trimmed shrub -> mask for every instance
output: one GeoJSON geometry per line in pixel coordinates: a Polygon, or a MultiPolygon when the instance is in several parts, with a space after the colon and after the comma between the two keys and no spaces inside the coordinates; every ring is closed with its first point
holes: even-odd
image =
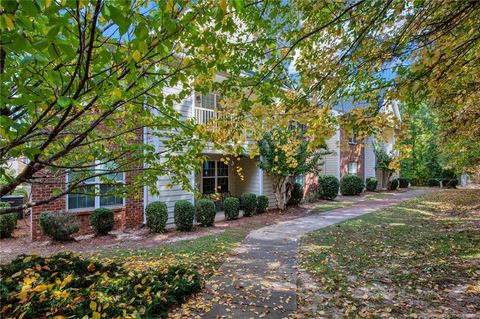
{"type": "Polygon", "coordinates": [[[269,199],[268,197],[264,195],[261,195],[257,197],[257,212],[259,213],[263,213],[267,210],[269,203],[269,199]]]}
{"type": "Polygon", "coordinates": [[[340,191],[342,195],[347,196],[351,196],[360,194],[364,189],[365,185],[363,181],[359,176],[355,175],[347,175],[343,177],[342,178],[340,182],[340,191]]]}
{"type": "Polygon", "coordinates": [[[177,230],[182,231],[190,231],[193,227],[193,222],[195,214],[195,209],[193,205],[190,201],[186,200],[180,200],[175,203],[174,208],[174,220],[177,230]]]}
{"type": "Polygon", "coordinates": [[[322,199],[333,200],[337,197],[340,185],[339,181],[335,176],[331,175],[324,175],[318,177],[318,196],[322,199]]]}
{"type": "Polygon", "coordinates": [[[228,197],[223,201],[223,205],[225,216],[227,220],[237,219],[239,216],[240,206],[240,202],[238,198],[234,197],[228,197]]]}
{"type": "Polygon", "coordinates": [[[149,227],[150,231],[156,233],[162,233],[165,229],[168,218],[168,212],[167,205],[164,203],[159,201],[155,201],[148,204],[145,209],[147,226],[149,227]]]}
{"type": "MultiPolygon", "coordinates": [[[[17,214],[15,213],[10,213],[6,214],[1,214],[0,217],[0,238],[6,238],[11,237],[16,226],[17,222],[17,214]]],[[[10,204],[6,202],[0,202],[0,207],[4,207],[6,208],[10,207],[10,204]]]]}
{"type": "Polygon", "coordinates": [[[149,269],[144,271],[128,268],[115,262],[102,263],[97,260],[84,258],[79,255],[70,253],[62,253],[46,258],[35,255],[22,255],[0,268],[1,285],[0,294],[3,309],[2,318],[81,318],[85,317],[92,318],[123,318],[127,317],[146,318],[166,318],[167,312],[173,305],[181,303],[190,295],[197,292],[201,289],[201,278],[198,272],[183,265],[167,267],[163,269],[149,269]],[[18,283],[32,282],[26,291],[23,284],[18,283]],[[35,280],[30,280],[35,272],[35,280]]]}
{"type": "Polygon", "coordinates": [[[215,204],[212,200],[206,199],[202,199],[198,201],[196,208],[196,219],[202,226],[206,227],[213,226],[215,221],[216,212],[216,208],[215,204]]]}
{"type": "Polygon", "coordinates": [[[55,240],[60,241],[67,241],[72,239],[70,236],[79,231],[79,227],[76,221],[76,217],[72,213],[64,212],[42,212],[39,217],[40,227],[43,234],[55,240]]]}
{"type": "Polygon", "coordinates": [[[91,226],[95,229],[96,233],[100,235],[107,235],[109,231],[113,229],[115,224],[113,210],[106,208],[96,208],[92,213],[89,218],[89,222],[91,226]]]}
{"type": "Polygon", "coordinates": [[[443,187],[452,188],[456,188],[456,187],[458,184],[458,179],[454,178],[450,179],[442,179],[442,185],[443,187]]]}
{"type": "Polygon", "coordinates": [[[299,205],[303,198],[304,193],[304,189],[302,185],[298,183],[294,183],[293,186],[291,193],[291,196],[288,202],[288,205],[299,205]]]}
{"type": "Polygon", "coordinates": [[[390,190],[396,190],[398,188],[399,184],[399,183],[398,179],[393,179],[391,182],[390,186],[390,190]]]}
{"type": "Polygon", "coordinates": [[[371,191],[372,192],[376,190],[378,185],[378,180],[374,177],[368,177],[366,181],[366,187],[367,191],[371,191]]]}
{"type": "Polygon", "coordinates": [[[429,179],[428,184],[429,187],[436,187],[440,186],[440,183],[438,179],[429,179]]]}
{"type": "Polygon", "coordinates": [[[305,202],[309,203],[317,201],[319,199],[319,195],[318,192],[314,191],[316,192],[311,192],[306,195],[304,199],[305,202]]]}
{"type": "Polygon", "coordinates": [[[399,179],[398,177],[399,184],[399,188],[407,188],[409,187],[409,183],[410,183],[409,179],[401,177],[399,179]]]}
{"type": "Polygon", "coordinates": [[[250,217],[255,213],[257,205],[257,199],[255,194],[253,193],[248,192],[242,194],[240,199],[241,205],[243,209],[243,216],[250,217]]]}

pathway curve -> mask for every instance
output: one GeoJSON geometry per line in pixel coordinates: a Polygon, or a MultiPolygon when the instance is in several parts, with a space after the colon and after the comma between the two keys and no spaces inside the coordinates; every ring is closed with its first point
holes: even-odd
{"type": "Polygon", "coordinates": [[[303,234],[343,221],[397,204],[402,201],[423,194],[425,190],[413,190],[403,193],[397,193],[380,200],[360,200],[351,206],[283,222],[265,227],[252,231],[236,250],[233,256],[226,261],[220,269],[219,274],[211,277],[207,283],[205,291],[198,299],[207,304],[208,313],[197,310],[196,315],[205,318],[293,318],[297,307],[297,271],[296,262],[299,239],[303,234]]]}

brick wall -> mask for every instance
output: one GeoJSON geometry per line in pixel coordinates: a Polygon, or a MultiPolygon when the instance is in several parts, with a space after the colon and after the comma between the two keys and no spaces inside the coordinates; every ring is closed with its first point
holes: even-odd
{"type": "Polygon", "coordinates": [[[348,174],[348,164],[351,162],[357,162],[357,175],[364,179],[364,151],[365,153],[364,145],[362,141],[357,141],[357,144],[350,144],[348,141],[348,137],[343,129],[340,130],[340,176],[342,177],[348,174]]]}
{"type": "MultiPolygon", "coordinates": [[[[121,208],[113,208],[115,223],[114,230],[122,230],[126,228],[136,228],[143,224],[143,189],[141,188],[132,196],[125,198],[125,206],[121,208]]],[[[38,201],[47,198],[51,196],[55,188],[65,189],[65,185],[66,177],[64,173],[58,173],[54,174],[47,171],[42,171],[37,177],[31,188],[31,198],[32,202],[38,201]]],[[[39,222],[39,216],[42,211],[66,211],[66,197],[64,196],[46,204],[35,206],[31,209],[31,240],[45,240],[49,239],[41,233],[39,222]]],[[[75,217],[74,221],[79,224],[80,231],[74,235],[76,236],[90,234],[94,232],[93,228],[89,224],[89,217],[93,209],[87,209],[85,210],[70,212],[75,217]]],[[[135,172],[126,172],[126,184],[132,181],[135,172]]]]}

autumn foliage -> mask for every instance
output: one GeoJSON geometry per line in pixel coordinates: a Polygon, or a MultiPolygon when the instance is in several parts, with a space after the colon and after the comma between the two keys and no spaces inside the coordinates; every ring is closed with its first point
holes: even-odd
{"type": "Polygon", "coordinates": [[[87,318],[147,318],[164,316],[169,307],[176,303],[183,301],[186,296],[199,290],[201,286],[199,273],[181,266],[170,267],[163,271],[151,270],[147,272],[128,270],[115,263],[101,263],[95,260],[85,259],[77,255],[69,253],[61,253],[49,258],[45,258],[34,255],[30,256],[21,256],[1,268],[1,280],[0,303],[2,304],[1,317],[32,318],[42,318],[59,316],[81,318],[87,316],[87,318]]]}

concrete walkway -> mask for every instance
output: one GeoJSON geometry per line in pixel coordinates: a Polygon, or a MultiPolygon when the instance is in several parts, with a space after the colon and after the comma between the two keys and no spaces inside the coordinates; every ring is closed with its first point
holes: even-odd
{"type": "Polygon", "coordinates": [[[296,262],[299,239],[303,234],[396,204],[402,201],[423,194],[425,190],[413,190],[405,193],[396,193],[381,200],[360,200],[351,206],[283,222],[252,231],[236,250],[235,255],[228,259],[221,267],[218,275],[212,276],[207,283],[205,291],[200,297],[205,303],[210,304],[207,308],[208,312],[198,310],[197,315],[203,318],[293,318],[297,307],[297,269],[296,262]]]}

